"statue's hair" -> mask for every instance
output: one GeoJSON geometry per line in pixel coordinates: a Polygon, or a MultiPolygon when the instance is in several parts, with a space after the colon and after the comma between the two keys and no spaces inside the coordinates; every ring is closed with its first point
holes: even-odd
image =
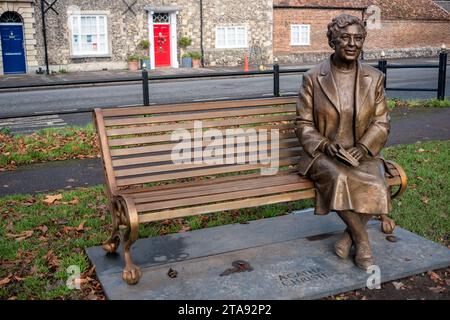
{"type": "Polygon", "coordinates": [[[328,40],[330,44],[338,35],[340,31],[340,29],[342,29],[350,25],[355,25],[353,24],[359,25],[363,29],[364,37],[366,37],[367,33],[365,26],[362,20],[358,17],[346,14],[342,14],[332,19],[332,21],[328,24],[327,29],[328,29],[327,34],[328,40]]]}

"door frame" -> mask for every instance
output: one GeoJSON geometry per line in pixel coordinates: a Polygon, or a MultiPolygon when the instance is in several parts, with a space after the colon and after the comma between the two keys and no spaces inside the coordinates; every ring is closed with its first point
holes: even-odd
{"type": "Polygon", "coordinates": [[[155,62],[155,56],[154,35],[153,29],[154,27],[153,18],[154,12],[166,12],[169,14],[170,34],[170,66],[174,68],[178,68],[179,66],[178,60],[177,35],[177,27],[176,22],[178,10],[167,10],[167,7],[160,10],[153,9],[148,11],[148,26],[149,30],[148,30],[150,45],[150,69],[156,69],[155,62]]]}
{"type": "Polygon", "coordinates": [[[25,68],[24,73],[20,72],[21,73],[5,73],[5,60],[3,57],[3,47],[1,44],[1,36],[0,39],[0,45],[2,57],[2,70],[3,74],[27,74],[28,72],[27,60],[26,53],[25,41],[24,24],[22,23],[0,23],[0,27],[3,26],[21,26],[22,28],[22,38],[23,56],[25,68]]]}

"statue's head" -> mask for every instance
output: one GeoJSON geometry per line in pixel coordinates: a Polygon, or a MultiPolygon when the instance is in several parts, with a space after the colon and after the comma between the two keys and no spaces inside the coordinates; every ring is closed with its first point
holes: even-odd
{"type": "Polygon", "coordinates": [[[335,52],[338,58],[343,61],[349,62],[357,60],[363,47],[364,41],[367,34],[364,24],[358,17],[346,14],[342,14],[332,19],[332,20],[328,25],[328,33],[327,31],[328,42],[330,46],[335,52]]]}

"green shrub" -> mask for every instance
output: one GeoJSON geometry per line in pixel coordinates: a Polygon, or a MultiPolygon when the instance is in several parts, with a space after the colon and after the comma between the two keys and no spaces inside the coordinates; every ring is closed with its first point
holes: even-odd
{"type": "Polygon", "coordinates": [[[178,45],[183,48],[185,48],[191,45],[192,41],[189,37],[183,37],[178,41],[178,45]]]}
{"type": "Polygon", "coordinates": [[[199,52],[193,51],[195,52],[189,52],[189,56],[193,59],[201,59],[201,54],[199,52]]]}
{"type": "Polygon", "coordinates": [[[141,40],[138,45],[139,48],[145,50],[149,49],[150,45],[150,41],[146,39],[142,40],[141,40]]]}
{"type": "Polygon", "coordinates": [[[135,61],[139,61],[140,57],[139,55],[134,55],[136,54],[128,56],[127,61],[130,62],[135,61]]]}

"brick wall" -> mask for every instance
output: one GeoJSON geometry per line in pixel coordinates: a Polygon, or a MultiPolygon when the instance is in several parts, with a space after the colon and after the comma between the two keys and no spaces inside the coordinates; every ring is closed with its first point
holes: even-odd
{"type": "MultiPolygon", "coordinates": [[[[282,9],[274,8],[274,55],[282,63],[318,62],[328,56],[333,51],[329,48],[326,35],[327,25],[334,16],[344,13],[362,17],[362,10],[303,9],[282,9]],[[290,46],[290,24],[310,24],[311,32],[311,38],[310,45],[304,46],[290,46]]],[[[450,21],[397,20],[383,20],[381,24],[381,29],[369,29],[365,44],[365,58],[378,58],[382,49],[385,51],[388,58],[414,57],[435,55],[444,42],[448,48],[450,44],[450,21]]]]}
{"type": "Polygon", "coordinates": [[[328,44],[326,35],[328,23],[332,20],[332,18],[340,14],[345,13],[357,16],[362,18],[362,11],[358,10],[330,10],[308,9],[280,9],[274,8],[274,54],[285,54],[309,52],[317,52],[330,51],[331,49],[328,44]],[[310,24],[310,45],[306,46],[290,46],[290,28],[291,24],[310,24]]]}
{"type": "Polygon", "coordinates": [[[443,42],[448,46],[450,45],[450,21],[431,21],[409,20],[384,20],[382,23],[382,28],[378,30],[369,30],[365,45],[366,49],[387,49],[410,48],[433,47],[440,47],[443,42]]]}

